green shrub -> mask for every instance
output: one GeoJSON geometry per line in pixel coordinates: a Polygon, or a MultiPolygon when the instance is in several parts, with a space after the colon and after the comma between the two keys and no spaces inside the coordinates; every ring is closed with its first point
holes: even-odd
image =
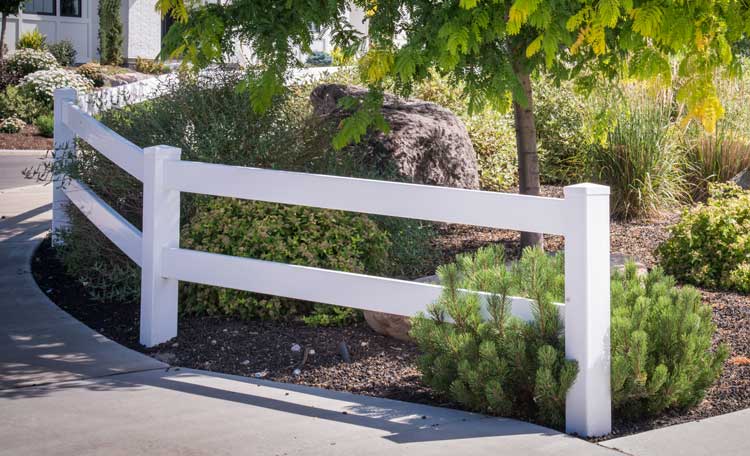
{"type": "MultiPolygon", "coordinates": [[[[213,199],[198,210],[197,215],[184,230],[185,248],[236,256],[250,257],[269,261],[361,273],[377,273],[386,269],[389,244],[388,236],[365,216],[343,212],[231,199],[213,199]]],[[[287,318],[309,312],[310,304],[280,299],[276,297],[262,297],[246,292],[188,284],[182,301],[184,312],[237,315],[243,318],[287,318]]],[[[337,323],[352,319],[356,313],[351,309],[338,309],[335,314],[326,312],[326,316],[336,316],[337,323]]],[[[331,323],[318,316],[316,323],[331,323]]]]}
{"type": "Polygon", "coordinates": [[[104,84],[104,73],[100,64],[93,62],[88,62],[76,68],[76,72],[92,81],[93,85],[96,87],[102,87],[104,84]]]}
{"type": "Polygon", "coordinates": [[[624,272],[614,272],[611,284],[612,325],[611,329],[612,371],[611,377],[613,408],[622,417],[640,417],[657,414],[669,409],[684,409],[698,404],[704,396],[705,392],[716,380],[728,355],[728,348],[724,344],[712,351],[712,340],[717,328],[711,318],[711,307],[701,303],[701,293],[690,287],[676,288],[674,278],[664,275],[660,268],[656,268],[643,277],[638,275],[633,263],[627,265],[624,272]]]}
{"type": "MultiPolygon", "coordinates": [[[[438,301],[429,310],[429,317],[421,315],[414,319],[412,334],[423,353],[419,363],[425,383],[469,408],[486,413],[519,416],[560,428],[564,422],[565,396],[577,373],[575,363],[564,359],[563,326],[553,302],[564,302],[564,263],[562,255],[548,256],[540,249],[526,249],[520,260],[507,269],[502,247],[482,248],[473,255],[460,255],[456,262],[439,268],[440,281],[447,287],[438,301]],[[529,297],[535,303],[533,322],[522,322],[508,314],[510,295],[529,297]],[[455,293],[460,288],[490,292],[487,303],[490,319],[483,320],[477,295],[455,293]],[[456,324],[445,323],[449,316],[456,324]]],[[[677,288],[673,279],[657,268],[643,276],[638,275],[634,263],[629,263],[623,272],[614,272],[611,283],[611,384],[615,416],[640,417],[657,414],[669,409],[683,409],[697,404],[720,373],[729,351],[722,345],[712,351],[712,342],[716,329],[711,319],[711,308],[701,302],[701,294],[690,287],[677,288]]]]}
{"type": "MultiPolygon", "coordinates": [[[[335,127],[313,116],[308,96],[313,85],[295,86],[288,97],[278,97],[270,110],[262,115],[255,113],[247,101],[247,95],[235,89],[242,76],[232,72],[217,72],[210,79],[183,74],[161,86],[162,95],[154,100],[102,113],[102,122],[141,147],[162,144],[169,144],[181,148],[183,160],[361,177],[391,178],[392,174],[379,174],[384,169],[374,169],[370,161],[361,156],[361,150],[354,146],[343,151],[334,151],[330,146],[335,127]]],[[[120,284],[119,299],[138,299],[138,283],[125,282],[124,277],[137,277],[137,267],[121,253],[108,248],[108,240],[90,234],[95,228],[79,216],[72,225],[75,235],[66,247],[79,266],[66,265],[74,274],[101,289],[100,295],[115,294],[116,290],[101,288],[108,283],[120,284]],[[103,265],[83,274],[79,271],[92,265],[103,265]],[[108,278],[109,271],[115,271],[118,277],[108,278]],[[125,265],[135,272],[124,274],[125,265]]],[[[86,183],[105,201],[138,228],[141,224],[142,187],[140,183],[85,144],[80,144],[78,158],[63,172],[86,183]]],[[[411,278],[434,271],[434,250],[430,242],[433,235],[431,225],[416,221],[383,217],[372,217],[380,229],[388,232],[390,238],[389,263],[382,273],[411,278]]],[[[185,227],[203,208],[194,195],[183,193],[181,200],[181,226],[185,227]]],[[[349,77],[344,70],[335,77],[349,77]]],[[[326,320],[336,320],[336,315],[329,315],[326,320]]]]}
{"type": "Polygon", "coordinates": [[[73,44],[70,40],[62,40],[60,41],[49,45],[48,50],[56,59],[59,65],[65,67],[72,66],[75,62],[77,52],[73,44]]]}
{"type": "Polygon", "coordinates": [[[108,65],[119,65],[123,63],[122,47],[123,45],[123,27],[121,19],[121,0],[100,0],[98,9],[99,21],[99,50],[101,62],[108,65]]]}
{"type": "Polygon", "coordinates": [[[45,137],[52,138],[54,134],[54,119],[53,115],[48,114],[37,117],[34,121],[34,125],[38,128],[41,135],[45,137]]]}
{"type": "Polygon", "coordinates": [[[16,117],[10,117],[5,119],[0,122],[0,132],[5,133],[16,133],[20,132],[22,128],[26,125],[24,121],[16,117]]]}
{"type": "Polygon", "coordinates": [[[161,74],[166,73],[170,70],[166,65],[161,62],[152,59],[148,59],[137,57],[135,65],[135,70],[138,72],[148,74],[161,74]]]}
{"type": "Polygon", "coordinates": [[[19,77],[23,77],[31,73],[44,70],[49,70],[58,68],[59,64],[53,55],[45,50],[25,49],[19,49],[12,54],[7,60],[8,69],[19,77]]]}
{"type": "Polygon", "coordinates": [[[632,84],[624,87],[624,98],[614,106],[610,106],[612,126],[608,133],[605,144],[598,144],[590,149],[587,162],[588,174],[593,180],[611,186],[611,212],[616,218],[628,219],[652,215],[675,205],[686,197],[684,176],[683,157],[676,140],[672,120],[673,99],[671,91],[656,92],[641,85],[632,84]]]}
{"type": "Polygon", "coordinates": [[[670,229],[670,238],[660,245],[657,251],[661,264],[666,271],[684,282],[706,287],[744,291],[750,290],[750,281],[746,281],[750,255],[750,193],[733,184],[716,184],[709,187],[710,196],[705,204],[700,204],[684,211],[679,222],[670,229]]]}
{"type": "Polygon", "coordinates": [[[548,257],[539,249],[527,250],[512,273],[506,268],[504,251],[501,246],[480,249],[476,254],[458,256],[456,263],[442,266],[437,271],[445,289],[440,298],[429,310],[429,316],[420,315],[413,319],[412,335],[424,354],[419,359],[420,369],[427,384],[472,410],[499,415],[514,415],[558,427],[563,426],[565,397],[577,374],[577,363],[564,359],[564,344],[561,332],[562,323],[549,291],[557,280],[556,260],[548,257]],[[510,315],[509,295],[519,286],[541,298],[534,310],[535,318],[533,322],[524,322],[510,315]],[[490,319],[485,321],[481,316],[479,299],[476,294],[458,293],[459,289],[483,290],[492,293],[488,303],[490,319]],[[455,323],[446,323],[446,317],[450,317],[455,323]]]}
{"type": "Polygon", "coordinates": [[[305,63],[309,66],[317,67],[324,66],[328,66],[332,65],[333,59],[329,53],[320,51],[316,51],[309,55],[306,59],[305,63]]]}
{"type": "Polygon", "coordinates": [[[23,93],[15,86],[8,86],[0,95],[0,118],[17,117],[28,123],[30,123],[39,116],[50,112],[50,108],[45,104],[23,93]]]}
{"type": "Polygon", "coordinates": [[[576,92],[570,82],[556,84],[542,73],[534,78],[534,112],[536,124],[540,165],[540,176],[543,184],[568,185],[583,181],[585,174],[585,159],[592,142],[591,139],[589,118],[592,108],[587,99],[576,92]]]}
{"type": "Polygon", "coordinates": [[[46,43],[46,36],[41,33],[36,29],[23,33],[20,37],[17,43],[17,48],[22,49],[45,50],[47,46],[46,43]]]}

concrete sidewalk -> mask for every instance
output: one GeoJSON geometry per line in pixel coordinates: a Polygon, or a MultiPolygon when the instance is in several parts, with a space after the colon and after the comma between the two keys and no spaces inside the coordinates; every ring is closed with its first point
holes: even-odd
{"type": "Polygon", "coordinates": [[[184,454],[189,455],[344,455],[544,455],[567,456],[635,454],[704,454],[715,445],[697,445],[719,435],[725,441],[716,454],[749,454],[739,424],[746,423],[748,415],[719,417],[730,421],[709,427],[693,422],[685,432],[665,436],[657,433],[679,430],[682,425],[595,445],[536,425],[447,409],[200,371],[173,368],[110,341],[60,310],[38,289],[29,270],[31,255],[49,227],[51,188],[34,186],[0,191],[0,275],[0,455],[184,454]],[[727,438],[721,428],[731,429],[735,438],[727,438]]]}

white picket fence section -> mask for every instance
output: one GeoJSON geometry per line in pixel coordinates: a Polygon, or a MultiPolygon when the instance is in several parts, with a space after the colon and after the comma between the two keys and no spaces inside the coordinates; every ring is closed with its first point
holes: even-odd
{"type": "MultiPolygon", "coordinates": [[[[565,324],[565,356],[578,362],[579,375],[566,400],[566,431],[587,436],[605,435],[611,431],[609,241],[609,188],[590,183],[565,187],[563,199],[500,193],[182,161],[177,147],[158,146],[142,149],[107,128],[77,106],[74,89],[60,89],[55,92],[55,159],[64,160],[74,152],[75,137],[81,138],[134,177],[143,182],[143,232],[135,228],[82,183],[55,178],[53,214],[53,242],[60,242],[55,233],[69,226],[64,206],[71,201],[116,245],[142,269],[140,343],[150,347],[177,336],[178,300],[178,280],[408,316],[422,312],[441,295],[442,286],[195,251],[179,247],[180,193],[185,192],[452,223],[565,235],[565,303],[558,306],[565,324]]],[[[511,299],[513,314],[525,320],[533,319],[531,301],[521,298],[511,299]]]]}

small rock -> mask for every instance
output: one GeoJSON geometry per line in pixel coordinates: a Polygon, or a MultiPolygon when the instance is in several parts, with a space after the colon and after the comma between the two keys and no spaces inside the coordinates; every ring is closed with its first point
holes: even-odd
{"type": "Polygon", "coordinates": [[[338,347],[340,354],[342,358],[345,363],[351,363],[351,359],[349,351],[347,346],[345,342],[343,341],[339,343],[338,347]]]}
{"type": "Polygon", "coordinates": [[[308,352],[309,355],[315,355],[316,353],[314,349],[309,349],[308,352]]]}
{"type": "Polygon", "coordinates": [[[250,364],[250,361],[249,360],[245,360],[241,362],[242,365],[246,365],[245,366],[250,364]]]}
{"type": "Polygon", "coordinates": [[[301,370],[297,368],[293,370],[293,375],[297,376],[301,375],[301,370]]]}
{"type": "Polygon", "coordinates": [[[750,168],[747,168],[739,173],[730,180],[739,186],[744,189],[750,189],[750,168]]]}
{"type": "Polygon", "coordinates": [[[268,372],[269,371],[259,371],[261,372],[256,372],[254,375],[255,378],[263,378],[267,376],[268,372]]]}
{"type": "Polygon", "coordinates": [[[301,347],[300,345],[295,343],[291,347],[291,351],[294,352],[299,352],[301,351],[301,347]]]}
{"type": "Polygon", "coordinates": [[[179,343],[175,342],[177,343],[173,343],[172,346],[174,348],[175,348],[179,347],[179,343]]]}
{"type": "Polygon", "coordinates": [[[175,354],[170,352],[160,352],[153,355],[154,358],[166,364],[172,364],[176,359],[177,358],[175,354]]]}
{"type": "Polygon", "coordinates": [[[217,344],[217,340],[216,339],[212,339],[211,342],[212,345],[216,345],[217,344]]]}

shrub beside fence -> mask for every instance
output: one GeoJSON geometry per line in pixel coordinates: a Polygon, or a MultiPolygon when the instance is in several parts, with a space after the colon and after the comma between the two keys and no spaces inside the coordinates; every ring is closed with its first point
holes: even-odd
{"type": "MultiPolygon", "coordinates": [[[[565,303],[557,306],[565,323],[565,356],[578,362],[579,374],[566,399],[566,431],[594,437],[611,432],[610,353],[609,188],[592,184],[565,186],[563,199],[510,194],[192,162],[180,160],[180,150],[166,145],[141,149],[104,126],[76,105],[77,95],[73,89],[58,89],[55,93],[55,161],[75,158],[75,137],[79,137],[143,183],[143,233],[135,228],[82,183],[54,176],[53,242],[61,242],[55,233],[67,227],[65,205],[70,201],[142,269],[140,342],[151,347],[177,336],[178,300],[177,285],[179,280],[412,317],[438,299],[442,286],[195,251],[179,247],[180,194],[184,192],[424,220],[565,235],[565,303]]],[[[527,321],[533,318],[533,302],[523,298],[511,298],[512,314],[527,321]]]]}

